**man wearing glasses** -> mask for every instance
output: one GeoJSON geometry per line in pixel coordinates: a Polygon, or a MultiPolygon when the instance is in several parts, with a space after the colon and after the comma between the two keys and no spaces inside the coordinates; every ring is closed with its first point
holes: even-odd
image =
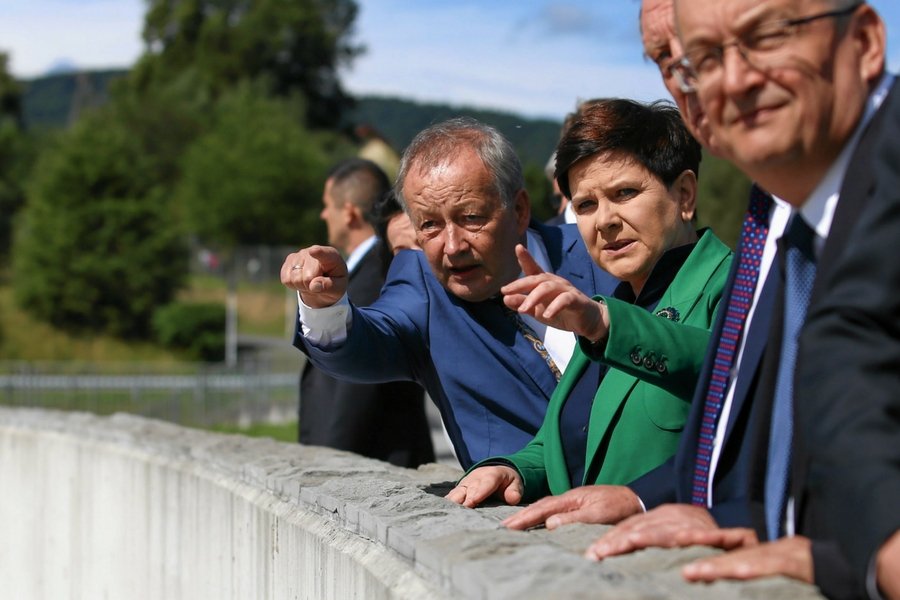
{"type": "MultiPolygon", "coordinates": [[[[757,468],[754,449],[760,422],[768,419],[768,403],[754,400],[757,379],[767,346],[777,282],[771,268],[776,252],[776,241],[782,234],[791,212],[790,204],[775,199],[767,215],[768,238],[764,243],[755,295],[745,317],[740,351],[731,364],[732,375],[723,391],[722,408],[717,427],[711,429],[717,448],[710,458],[713,467],[707,470],[711,515],[722,527],[762,522],[762,497],[751,505],[747,500],[754,488],[757,468]]],[[[681,496],[690,500],[692,479],[676,472],[676,460],[672,459],[628,486],[588,486],[576,488],[559,496],[546,497],[519,512],[505,523],[509,528],[524,529],[543,523],[550,529],[572,522],[615,523],[642,510],[673,502],[681,496]]],[[[718,154],[717,145],[694,90],[685,88],[683,74],[679,67],[684,54],[675,31],[674,0],[644,0],[641,7],[641,34],[646,56],[658,66],[665,85],[677,104],[690,131],[708,149],[718,154]]],[[[686,528],[692,521],[678,518],[653,531],[657,538],[644,540],[644,545],[663,544],[672,536],[669,527],[686,528]]],[[[714,356],[709,354],[693,404],[703,407],[714,356]]],[[[692,440],[695,447],[703,416],[696,408],[684,429],[683,438],[692,440]]],[[[722,338],[723,323],[718,323],[712,339],[722,338]]],[[[728,287],[733,289],[738,266],[735,262],[728,287]]],[[[681,463],[687,462],[687,449],[682,449],[677,457],[681,463]]],[[[698,511],[704,525],[711,521],[709,514],[698,511]]]]}
{"type": "MultiPolygon", "coordinates": [[[[865,202],[872,149],[867,140],[879,132],[879,124],[869,126],[892,83],[884,75],[884,27],[876,13],[862,2],[842,0],[765,0],[677,0],[679,43],[658,54],[665,81],[679,83],[673,94],[681,107],[693,93],[704,116],[685,115],[704,143],[739,166],[764,189],[787,201],[797,210],[798,229],[807,231],[813,276],[818,262],[818,281],[827,279],[829,268],[841,254],[853,223],[865,202]],[[685,50],[681,59],[671,50],[679,46],[685,50]]],[[[785,350],[783,314],[802,324],[802,312],[779,289],[778,323],[770,338],[761,370],[746,373],[745,363],[732,361],[723,378],[726,400],[736,380],[750,381],[752,412],[742,414],[705,413],[716,368],[697,392],[691,427],[687,427],[674,465],[675,503],[627,519],[587,550],[595,560],[649,546],[712,544],[727,548],[755,545],[757,537],[780,538],[777,542],[688,566],[684,575],[696,580],[785,574],[811,583],[815,571],[816,582],[837,595],[857,593],[857,588],[840,587],[849,573],[826,567],[845,563],[819,554],[813,566],[808,538],[781,535],[794,532],[793,511],[788,503],[787,472],[791,461],[803,465],[803,455],[792,457],[791,388],[781,385],[792,380],[795,350],[785,350]],[[744,486],[723,486],[723,471],[732,476],[738,470],[744,486]],[[730,431],[731,448],[722,446],[723,429],[730,431]],[[722,509],[729,505],[744,506],[723,517],[722,509]],[[717,529],[740,524],[748,529],[717,529]]],[[[621,507],[637,506],[627,489],[595,488],[571,491],[571,497],[539,503],[520,513],[521,526],[546,519],[548,527],[572,521],[614,522],[622,517],[621,507]]],[[[644,18],[659,7],[663,0],[644,0],[644,18]]],[[[657,503],[642,494],[640,480],[630,487],[651,507],[657,503]]],[[[761,257],[764,269],[774,263],[771,251],[761,257]]],[[[751,301],[754,306],[773,294],[757,294],[751,301]]],[[[773,222],[767,240],[781,236],[773,222]]],[[[665,467],[647,477],[665,477],[665,467]]],[[[642,20],[646,49],[648,27],[642,20]]],[[[783,280],[782,266],[772,267],[783,280]]]]}
{"type": "MultiPolygon", "coordinates": [[[[736,164],[761,187],[791,204],[797,210],[792,223],[809,232],[808,257],[817,286],[828,279],[830,266],[841,256],[851,228],[869,195],[856,179],[869,177],[872,149],[867,140],[881,133],[871,122],[893,108],[878,111],[893,82],[884,72],[884,26],[875,11],[863,2],[842,0],[718,0],[676,0],[676,17],[684,58],[672,69],[685,93],[695,93],[719,153],[736,164]]],[[[757,385],[756,399],[773,398],[769,427],[760,427],[756,456],[758,495],[742,499],[749,504],[764,498],[767,523],[762,535],[778,541],[759,547],[754,529],[720,529],[710,513],[721,499],[698,477],[702,440],[686,434],[676,461],[679,504],[666,505],[623,521],[588,550],[588,556],[598,559],[649,546],[673,546],[700,543],[744,550],[688,565],[683,573],[691,580],[710,580],[723,577],[746,578],[782,574],[826,587],[828,575],[843,580],[828,588],[834,595],[853,595],[858,589],[840,587],[846,574],[822,571],[829,562],[819,553],[813,563],[810,539],[791,535],[796,525],[787,487],[787,473],[774,467],[781,459],[802,466],[803,454],[791,456],[791,388],[784,394],[781,381],[792,382],[794,359],[782,340],[780,352],[769,352],[757,385]],[[781,478],[781,502],[773,500],[768,491],[781,478]],[[779,407],[781,397],[788,398],[787,410],[779,407]]],[[[806,304],[791,298],[791,266],[785,266],[782,321],[772,332],[780,341],[797,314],[801,325],[806,304]]],[[[792,241],[785,241],[783,253],[790,255],[792,241]]]]}

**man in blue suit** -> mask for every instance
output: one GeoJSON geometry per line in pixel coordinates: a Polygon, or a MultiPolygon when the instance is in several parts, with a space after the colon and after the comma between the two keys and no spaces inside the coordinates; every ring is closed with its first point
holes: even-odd
{"type": "Polygon", "coordinates": [[[426,128],[411,143],[403,155],[395,191],[414,225],[422,252],[404,250],[395,257],[380,298],[369,307],[356,307],[346,300],[347,268],[336,249],[315,245],[288,256],[281,270],[282,283],[299,293],[300,313],[295,343],[317,367],[337,377],[360,382],[411,380],[423,385],[439,409],[461,465],[466,468],[485,457],[517,451],[531,439],[541,425],[548,401],[575,345],[574,336],[512,313],[501,302],[499,288],[521,275],[514,247],[523,242],[544,268],[568,279],[587,295],[611,292],[617,282],[593,264],[575,227],[546,227],[530,219],[530,206],[518,158],[508,141],[492,128],[471,119],[455,119],[426,128]]]}

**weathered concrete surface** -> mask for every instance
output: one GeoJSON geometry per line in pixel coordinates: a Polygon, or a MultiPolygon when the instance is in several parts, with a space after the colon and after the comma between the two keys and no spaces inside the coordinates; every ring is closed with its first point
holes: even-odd
{"type": "Polygon", "coordinates": [[[501,505],[470,511],[441,498],[460,471],[441,465],[428,465],[414,472],[342,452],[204,432],[128,415],[102,416],[0,407],[0,597],[19,598],[517,598],[676,598],[680,599],[763,598],[767,600],[819,598],[816,589],[779,578],[750,583],[686,584],[679,575],[679,566],[714,549],[651,550],[594,564],[581,558],[582,551],[605,527],[572,525],[557,531],[511,532],[498,523],[515,509],[501,505]]]}

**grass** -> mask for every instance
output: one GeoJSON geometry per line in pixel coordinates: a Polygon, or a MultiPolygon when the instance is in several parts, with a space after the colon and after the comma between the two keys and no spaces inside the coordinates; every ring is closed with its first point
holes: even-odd
{"type": "MultiPolygon", "coordinates": [[[[264,283],[242,283],[238,285],[238,328],[240,334],[277,337],[284,337],[286,316],[289,305],[291,311],[295,310],[295,296],[288,294],[280,282],[273,281],[264,283]]],[[[208,276],[197,276],[192,278],[191,285],[180,293],[178,299],[182,301],[195,302],[215,302],[224,303],[226,299],[226,285],[222,279],[208,276]]]]}
{"type": "Polygon", "coordinates": [[[284,424],[272,424],[260,423],[252,425],[248,427],[243,427],[228,425],[219,425],[210,427],[211,430],[223,433],[234,433],[254,437],[268,437],[277,441],[288,442],[297,442],[298,425],[296,421],[292,421],[284,424]]]}
{"type": "MultiPolygon", "coordinates": [[[[151,362],[174,367],[184,359],[179,354],[159,347],[151,342],[126,342],[106,335],[73,335],[36,320],[14,302],[11,286],[4,282],[0,287],[0,360],[41,361],[78,361],[95,363],[118,362],[151,362]]],[[[287,309],[295,310],[292,297],[288,296],[280,282],[254,283],[241,284],[238,289],[238,334],[285,338],[287,309]]],[[[193,277],[187,289],[179,294],[178,300],[202,302],[225,302],[226,289],[224,280],[211,277],[193,277]]]]}
{"type": "Polygon", "coordinates": [[[75,360],[89,362],[144,361],[176,364],[180,360],[177,354],[148,342],[125,342],[105,335],[72,335],[61,331],[46,323],[36,320],[14,302],[12,289],[7,285],[2,285],[0,292],[0,359],[28,361],[58,361],[75,360]]]}

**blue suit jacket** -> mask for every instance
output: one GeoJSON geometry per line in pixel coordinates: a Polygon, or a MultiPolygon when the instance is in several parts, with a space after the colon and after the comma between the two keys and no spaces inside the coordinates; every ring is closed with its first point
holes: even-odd
{"type": "MultiPolygon", "coordinates": [[[[360,382],[412,380],[421,384],[438,407],[461,464],[465,468],[486,457],[513,453],[526,445],[538,431],[557,382],[544,361],[522,334],[499,300],[471,303],[456,297],[440,285],[420,251],[402,251],[394,259],[380,298],[369,307],[352,307],[352,325],[344,344],[324,350],[308,345],[300,334],[295,336],[295,344],[319,368],[337,377],[360,382]]],[[[586,295],[611,294],[618,281],[595,266],[587,252],[575,226],[549,227],[533,221],[530,226],[541,236],[553,271],[571,282],[586,295]]]]}
{"type": "MultiPolygon", "coordinates": [[[[747,339],[740,367],[741,375],[737,380],[720,458],[717,464],[713,485],[713,515],[721,526],[753,526],[765,532],[763,507],[764,461],[758,460],[759,452],[765,452],[771,401],[766,392],[774,378],[771,360],[764,360],[775,307],[775,299],[780,295],[781,283],[776,267],[768,272],[749,330],[745,334],[747,339]]],[[[726,310],[720,310],[713,331],[678,451],[673,458],[629,485],[643,500],[648,509],[667,502],[690,503],[697,444],[716,346],[714,342],[720,338],[726,310]]],[[[727,307],[740,258],[736,254],[721,303],[727,307]]]]}

